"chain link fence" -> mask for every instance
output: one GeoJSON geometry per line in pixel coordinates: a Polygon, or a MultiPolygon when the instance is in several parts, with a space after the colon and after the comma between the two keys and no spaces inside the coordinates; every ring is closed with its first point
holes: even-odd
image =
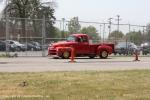
{"type": "MultiPolygon", "coordinates": [[[[0,21],[0,47],[1,45],[0,53],[3,54],[7,53],[9,54],[13,54],[17,53],[18,56],[47,56],[47,49],[50,43],[60,41],[62,40],[65,40],[68,35],[70,34],[68,29],[69,21],[67,21],[64,19],[60,20],[56,20],[54,25],[55,29],[56,30],[52,30],[49,25],[50,21],[51,20],[48,20],[43,17],[43,19],[38,19],[18,18],[2,18],[0,21]],[[3,45],[4,43],[7,45],[6,47],[3,45]]],[[[84,27],[92,26],[96,28],[98,35],[99,38],[94,40],[94,43],[101,43],[105,42],[108,43],[129,42],[133,42],[135,41],[130,41],[125,38],[118,38],[118,36],[116,36],[113,38],[108,38],[111,33],[112,32],[116,30],[119,31],[123,32],[124,35],[132,31],[140,31],[144,36],[145,26],[138,25],[124,24],[119,24],[107,23],[91,22],[79,21],[80,26],[81,24],[81,29],[84,27]]],[[[141,42],[144,43],[144,41],[141,42]]]]}

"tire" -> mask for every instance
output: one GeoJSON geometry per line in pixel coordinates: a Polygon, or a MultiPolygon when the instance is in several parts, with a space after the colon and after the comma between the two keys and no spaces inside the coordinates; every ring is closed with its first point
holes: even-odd
{"type": "Polygon", "coordinates": [[[105,59],[108,57],[108,52],[105,50],[104,50],[100,52],[100,58],[105,59]]]}
{"type": "Polygon", "coordinates": [[[22,48],[18,47],[17,46],[16,51],[21,51],[21,49],[22,48]]]}
{"type": "Polygon", "coordinates": [[[37,51],[33,48],[31,48],[31,51],[37,51]]]}
{"type": "Polygon", "coordinates": [[[147,52],[142,52],[143,55],[147,55],[147,52]]]}
{"type": "Polygon", "coordinates": [[[68,51],[64,51],[62,54],[62,58],[65,59],[69,59],[70,55],[70,52],[68,51]]]}

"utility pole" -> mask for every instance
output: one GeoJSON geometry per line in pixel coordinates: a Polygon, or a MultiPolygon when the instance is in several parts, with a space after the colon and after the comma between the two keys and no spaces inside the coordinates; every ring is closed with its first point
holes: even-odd
{"type": "Polygon", "coordinates": [[[121,18],[120,20],[120,15],[117,15],[117,20],[116,18],[117,22],[117,29],[119,33],[119,28],[120,22],[121,18]]]}
{"type": "Polygon", "coordinates": [[[104,25],[103,30],[103,44],[105,42],[104,37],[105,39],[105,27],[106,23],[102,24],[104,25]]]}
{"type": "Polygon", "coordinates": [[[6,20],[6,55],[9,55],[9,44],[7,40],[9,40],[9,24],[8,19],[9,17],[8,12],[8,8],[7,7],[9,3],[9,0],[6,0],[6,16],[5,14],[6,18],[5,16],[6,20]]]}
{"type": "Polygon", "coordinates": [[[46,34],[45,25],[45,21],[46,19],[44,14],[42,21],[42,56],[45,57],[45,46],[44,48],[45,44],[46,34]]]}
{"type": "Polygon", "coordinates": [[[109,27],[109,37],[111,32],[111,28],[112,20],[113,18],[109,18],[108,20],[109,24],[108,29],[109,27]]]}
{"type": "Polygon", "coordinates": [[[102,25],[100,23],[100,33],[99,34],[100,40],[102,40],[101,33],[101,29],[102,25]]]}
{"type": "Polygon", "coordinates": [[[129,34],[131,30],[131,25],[129,23],[129,34]]]}
{"type": "MultiPolygon", "coordinates": [[[[120,22],[121,18],[120,20],[120,15],[117,15],[117,20],[116,18],[117,22],[117,30],[119,34],[120,29],[119,28],[120,22]]],[[[117,37],[116,39],[117,36],[115,34],[115,44],[116,42],[116,41],[117,37]]]]}
{"type": "Polygon", "coordinates": [[[65,22],[65,18],[62,18],[63,27],[62,38],[65,38],[65,34],[64,30],[65,26],[64,24],[65,22]]]}
{"type": "MultiPolygon", "coordinates": [[[[143,27],[143,33],[142,31],[143,35],[141,36],[143,36],[143,40],[145,40],[147,39],[144,39],[145,35],[144,37],[145,30],[144,32],[145,28],[145,26],[141,26],[143,27]]],[[[143,42],[144,42],[145,41],[143,41],[143,42]]]]}
{"type": "Polygon", "coordinates": [[[145,31],[144,30],[145,30],[145,26],[142,26],[143,28],[143,35],[145,31]]]}

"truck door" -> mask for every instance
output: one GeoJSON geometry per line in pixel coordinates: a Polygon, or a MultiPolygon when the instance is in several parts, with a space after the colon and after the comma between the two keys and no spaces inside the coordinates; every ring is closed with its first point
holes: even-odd
{"type": "Polygon", "coordinates": [[[89,52],[90,48],[89,50],[89,45],[88,38],[83,36],[81,36],[77,38],[78,43],[76,47],[76,53],[81,54],[89,54],[90,50],[89,52]]]}

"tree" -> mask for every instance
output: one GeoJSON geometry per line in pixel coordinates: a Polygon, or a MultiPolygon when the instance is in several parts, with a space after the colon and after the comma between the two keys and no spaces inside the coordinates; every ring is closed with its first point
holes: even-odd
{"type": "Polygon", "coordinates": [[[89,27],[84,27],[81,29],[81,33],[89,35],[92,39],[93,40],[99,40],[100,38],[98,35],[96,28],[93,26],[87,26],[89,27]]]}
{"type": "Polygon", "coordinates": [[[53,38],[61,38],[61,31],[56,27],[55,26],[53,32],[54,30],[54,32],[50,34],[48,34],[48,37],[53,38]]]}
{"type": "MultiPolygon", "coordinates": [[[[7,15],[9,15],[11,17],[17,17],[22,18],[21,21],[22,32],[22,36],[25,36],[26,30],[26,25],[25,18],[41,18],[39,19],[43,18],[44,15],[47,20],[48,18],[48,20],[46,24],[47,27],[46,27],[46,31],[50,31],[47,28],[48,26],[50,30],[51,29],[55,28],[53,26],[55,20],[54,13],[54,9],[50,6],[46,6],[42,5],[42,4],[41,0],[10,0],[9,4],[6,7],[4,11],[5,16],[7,11],[7,15]]],[[[40,27],[38,22],[34,21],[33,22],[35,34],[38,28],[39,27],[40,27]],[[36,23],[36,27],[35,25],[36,23]]],[[[50,33],[52,32],[48,32],[46,33],[50,33]]]]}
{"type": "Polygon", "coordinates": [[[59,34],[54,34],[52,33],[57,33],[57,31],[56,27],[53,26],[53,24],[54,24],[56,19],[54,15],[54,11],[55,11],[52,7],[48,6],[41,6],[41,8],[38,12],[37,14],[38,16],[37,17],[39,18],[43,18],[43,14],[45,16],[46,22],[46,34],[47,32],[46,36],[49,37],[50,35],[51,39],[53,37],[57,37],[58,35],[59,34]]]}
{"type": "Polygon", "coordinates": [[[124,34],[120,31],[119,32],[116,30],[112,32],[111,32],[109,36],[107,37],[110,39],[119,39],[123,38],[124,34]]]}
{"type": "Polygon", "coordinates": [[[5,23],[2,18],[1,20],[0,18],[0,37],[4,37],[5,36],[4,32],[5,34],[5,23]]]}
{"type": "Polygon", "coordinates": [[[134,31],[126,34],[126,38],[127,40],[136,44],[139,45],[142,43],[143,39],[143,37],[141,31],[136,32],[134,31]]]}
{"type": "Polygon", "coordinates": [[[72,18],[68,24],[68,29],[71,34],[74,33],[78,33],[79,32],[81,27],[78,20],[78,17],[73,17],[75,18],[72,18]]]}

